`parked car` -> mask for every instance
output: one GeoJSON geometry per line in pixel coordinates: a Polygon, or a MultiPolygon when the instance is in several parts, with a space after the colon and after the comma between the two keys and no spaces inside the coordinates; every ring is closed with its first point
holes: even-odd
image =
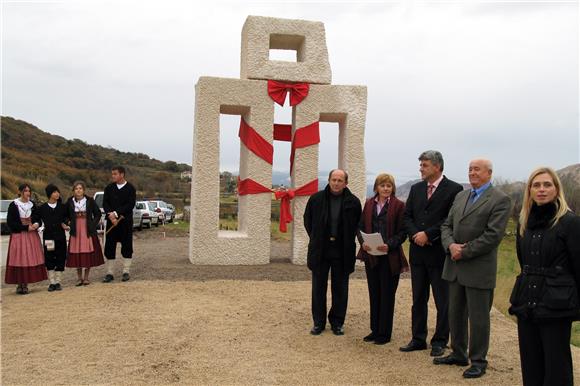
{"type": "Polygon", "coordinates": [[[158,213],[163,214],[163,221],[166,222],[172,222],[174,217],[174,214],[171,209],[168,208],[166,203],[164,201],[160,200],[150,200],[149,202],[153,203],[154,205],[154,211],[158,213]]]}
{"type": "Polygon", "coordinates": [[[9,230],[7,224],[7,217],[8,207],[12,201],[13,200],[1,200],[0,203],[0,232],[1,234],[5,234],[9,233],[9,230]]]}
{"type": "Polygon", "coordinates": [[[103,191],[99,191],[95,193],[93,197],[95,201],[99,207],[101,212],[101,222],[99,226],[98,230],[99,234],[104,232],[105,224],[106,224],[105,219],[105,213],[103,207],[103,203],[104,193],[103,191]]]}
{"type": "Polygon", "coordinates": [[[152,219],[153,217],[157,223],[158,217],[153,211],[153,215],[149,208],[148,203],[144,201],[137,201],[133,210],[133,228],[138,228],[136,229],[142,230],[144,226],[151,229],[152,219]]]}
{"type": "Polygon", "coordinates": [[[165,221],[165,216],[163,212],[159,212],[155,211],[156,207],[156,204],[150,201],[145,201],[148,205],[149,209],[152,214],[157,220],[157,221],[152,223],[153,225],[158,226],[165,221]]]}
{"type": "Polygon", "coordinates": [[[171,223],[175,218],[176,214],[176,210],[174,205],[169,203],[166,203],[167,207],[171,210],[171,223]]]}

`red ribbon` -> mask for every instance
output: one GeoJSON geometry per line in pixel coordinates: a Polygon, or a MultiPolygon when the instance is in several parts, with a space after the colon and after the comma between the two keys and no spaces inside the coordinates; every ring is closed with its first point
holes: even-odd
{"type": "Polygon", "coordinates": [[[276,199],[281,200],[280,209],[280,223],[279,227],[280,231],[284,233],[287,232],[287,224],[293,222],[293,217],[291,213],[290,202],[295,196],[308,196],[313,194],[318,191],[318,179],[316,179],[296,189],[280,190],[275,192],[276,199]]]}
{"type": "Polygon", "coordinates": [[[289,142],[292,141],[292,125],[290,124],[274,124],[274,132],[273,136],[274,140],[283,141],[289,142]]]}
{"type": "Polygon", "coordinates": [[[287,92],[290,92],[290,105],[294,106],[300,103],[303,99],[307,97],[309,92],[309,83],[289,83],[281,82],[273,80],[268,80],[268,93],[271,98],[277,103],[281,106],[283,106],[286,99],[287,92]]]}
{"type": "MultiPolygon", "coordinates": [[[[279,228],[281,232],[287,232],[287,224],[293,221],[293,217],[291,213],[290,202],[295,196],[310,196],[318,191],[318,178],[296,189],[287,189],[274,191],[249,178],[242,180],[238,179],[238,192],[240,196],[251,194],[269,193],[274,192],[276,199],[281,201],[280,208],[280,223],[279,228]]],[[[319,126],[319,121],[296,130],[292,139],[292,125],[286,124],[274,124],[273,131],[273,140],[288,141],[292,142],[290,162],[290,170],[292,174],[295,150],[320,143],[319,126]]],[[[241,141],[252,152],[270,164],[273,164],[273,146],[260,135],[257,131],[247,124],[242,116],[240,124],[239,135],[241,141]]],[[[309,93],[309,83],[287,83],[268,80],[268,93],[275,102],[283,106],[288,92],[290,92],[290,106],[298,105],[309,93]]]]}
{"type": "Polygon", "coordinates": [[[320,142],[319,126],[319,122],[317,121],[309,125],[296,130],[292,144],[290,159],[290,173],[292,173],[295,154],[295,149],[302,148],[316,144],[320,142]]]}
{"type": "Polygon", "coordinates": [[[273,164],[273,146],[267,141],[258,133],[252,127],[248,125],[242,117],[240,122],[239,135],[240,139],[245,146],[255,154],[262,159],[270,164],[273,164]]]}
{"type": "Polygon", "coordinates": [[[238,176],[238,184],[237,189],[240,196],[251,194],[270,193],[272,192],[272,190],[249,178],[242,180],[241,181],[238,176]]]}
{"type": "Polygon", "coordinates": [[[296,189],[279,190],[274,191],[249,178],[242,180],[238,179],[238,195],[243,196],[243,195],[265,193],[270,193],[274,192],[276,199],[281,201],[280,208],[280,219],[279,230],[285,234],[287,231],[287,224],[293,222],[293,217],[291,213],[290,202],[295,196],[308,196],[317,192],[318,188],[318,178],[296,189]]]}

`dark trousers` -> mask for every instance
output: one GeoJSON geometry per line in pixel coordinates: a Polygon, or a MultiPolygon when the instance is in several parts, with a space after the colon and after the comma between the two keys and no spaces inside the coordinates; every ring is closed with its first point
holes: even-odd
{"type": "Polygon", "coordinates": [[[559,320],[548,322],[536,322],[518,319],[518,335],[523,382],[525,386],[573,385],[573,369],[570,345],[571,329],[572,322],[568,320],[559,320]]]}
{"type": "Polygon", "coordinates": [[[482,289],[464,286],[455,281],[449,283],[450,296],[449,299],[449,315],[452,355],[459,360],[467,360],[468,356],[467,349],[469,344],[469,358],[472,366],[476,366],[486,368],[488,363],[486,358],[489,347],[490,329],[490,313],[493,301],[493,289],[482,289]]]}
{"type": "Polygon", "coordinates": [[[52,252],[47,250],[46,244],[44,244],[44,249],[45,265],[47,270],[64,271],[67,253],[67,243],[66,239],[62,240],[54,240],[55,248],[52,252]]]}
{"type": "Polygon", "coordinates": [[[318,269],[312,272],[312,313],[314,325],[324,327],[326,324],[326,312],[327,306],[326,302],[329,271],[331,276],[331,285],[332,305],[327,317],[332,326],[343,326],[346,314],[348,299],[349,274],[344,271],[344,264],[342,256],[332,256],[335,258],[328,258],[331,256],[327,256],[321,259],[318,269]]]}
{"type": "MultiPolygon", "coordinates": [[[[121,223],[116,227],[107,235],[106,235],[104,251],[105,257],[110,260],[116,258],[116,249],[117,243],[121,243],[121,255],[125,258],[132,258],[133,250],[132,227],[132,223],[123,219],[123,223],[121,223]]],[[[107,228],[112,225],[108,224],[107,228]]]]}
{"type": "Polygon", "coordinates": [[[449,283],[441,277],[442,273],[443,267],[433,267],[420,264],[411,266],[411,278],[413,299],[412,312],[412,330],[413,340],[422,343],[426,343],[427,334],[428,304],[430,293],[430,287],[432,288],[437,314],[435,331],[430,342],[432,346],[446,346],[449,338],[449,317],[448,313],[449,297],[449,283]]]}
{"type": "Polygon", "coordinates": [[[376,266],[371,268],[370,263],[365,262],[365,268],[369,293],[370,313],[370,325],[371,331],[377,338],[390,340],[392,332],[395,302],[395,296],[399,281],[399,274],[392,276],[390,267],[387,256],[381,256],[376,266]]]}

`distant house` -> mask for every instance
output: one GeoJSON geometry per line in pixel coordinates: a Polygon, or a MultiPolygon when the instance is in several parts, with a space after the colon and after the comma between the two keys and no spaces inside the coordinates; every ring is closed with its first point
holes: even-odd
{"type": "Polygon", "coordinates": [[[186,180],[191,181],[192,177],[192,172],[190,171],[185,171],[181,172],[181,180],[186,180]]]}

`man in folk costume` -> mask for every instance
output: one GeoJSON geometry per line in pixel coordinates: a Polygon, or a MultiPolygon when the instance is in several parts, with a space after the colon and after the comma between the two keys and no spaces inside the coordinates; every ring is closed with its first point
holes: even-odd
{"type": "Polygon", "coordinates": [[[132,260],[133,248],[132,231],[133,225],[132,214],[136,201],[136,191],[133,185],[125,180],[125,169],[121,166],[117,166],[112,168],[111,174],[113,182],[104,189],[103,206],[106,215],[107,227],[107,231],[105,245],[105,256],[107,259],[107,273],[103,281],[107,283],[114,280],[113,271],[117,243],[121,243],[121,254],[123,257],[123,268],[122,281],[128,281],[130,278],[130,268],[132,260]]]}

